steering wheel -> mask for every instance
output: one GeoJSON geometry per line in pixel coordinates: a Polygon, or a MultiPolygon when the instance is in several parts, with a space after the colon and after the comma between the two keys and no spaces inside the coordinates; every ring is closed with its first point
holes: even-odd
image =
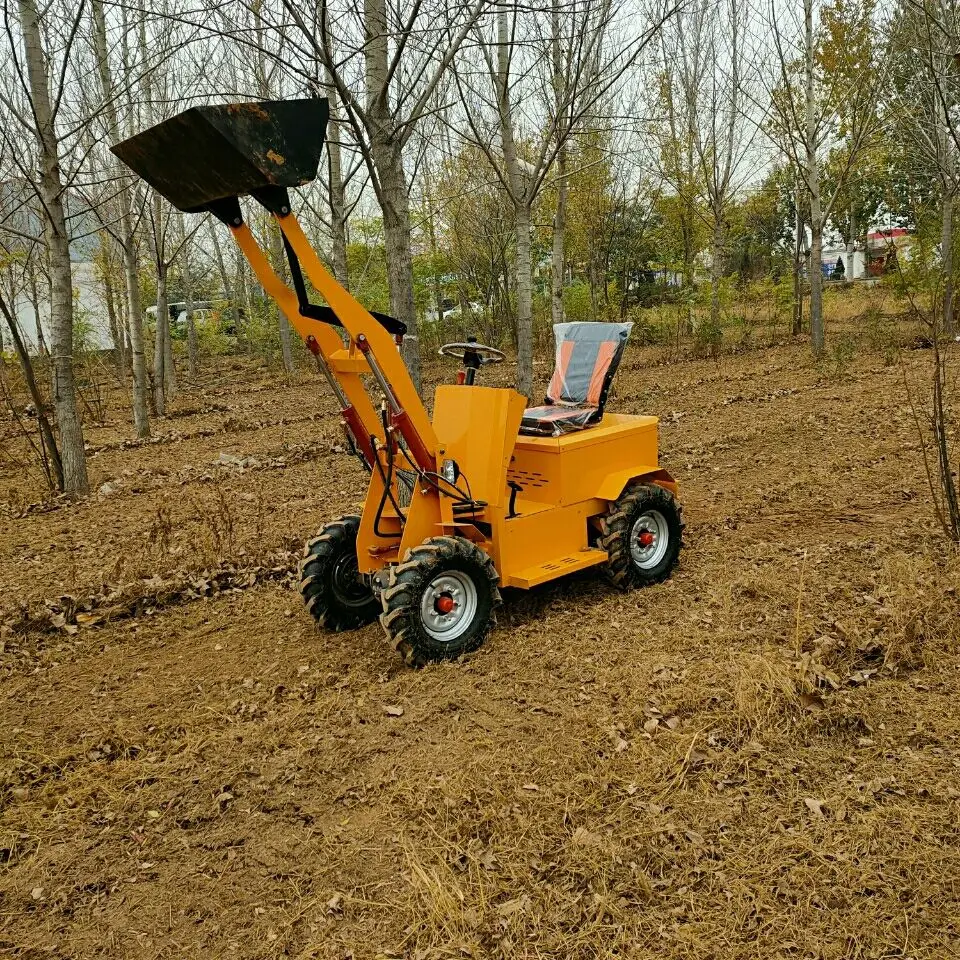
{"type": "Polygon", "coordinates": [[[475,366],[501,363],[506,359],[506,355],[498,349],[472,341],[464,343],[460,342],[446,344],[440,347],[439,355],[454,358],[465,362],[465,365],[475,366]]]}

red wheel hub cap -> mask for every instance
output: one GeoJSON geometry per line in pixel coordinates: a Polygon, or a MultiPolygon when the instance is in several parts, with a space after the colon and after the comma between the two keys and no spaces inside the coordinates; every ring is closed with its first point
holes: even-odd
{"type": "Polygon", "coordinates": [[[655,540],[654,534],[648,531],[643,531],[638,538],[640,545],[645,548],[651,546],[655,540]]]}
{"type": "Polygon", "coordinates": [[[455,602],[451,596],[444,594],[437,598],[435,602],[435,606],[438,612],[444,614],[449,614],[455,607],[455,602]]]}

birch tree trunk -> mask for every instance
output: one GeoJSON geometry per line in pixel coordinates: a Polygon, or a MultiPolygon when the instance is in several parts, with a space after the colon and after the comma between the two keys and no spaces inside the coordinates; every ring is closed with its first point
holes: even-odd
{"type": "Polygon", "coordinates": [[[126,295],[128,311],[127,318],[127,331],[129,337],[133,386],[133,411],[135,432],[138,439],[147,439],[150,435],[148,389],[148,381],[144,342],[143,315],[139,278],[139,262],[135,237],[133,230],[129,198],[124,201],[122,192],[120,201],[122,205],[121,228],[124,238],[123,248],[126,295]]]}
{"type": "Polygon", "coordinates": [[[849,237],[847,245],[846,279],[849,281],[856,279],[855,274],[855,252],[857,232],[857,227],[856,212],[854,204],[851,204],[849,214],[850,218],[849,225],[849,237]]]}
{"type": "Polygon", "coordinates": [[[954,293],[953,258],[953,229],[954,195],[952,191],[945,193],[943,199],[941,245],[943,281],[942,319],[944,335],[951,338],[954,336],[954,293]]]}
{"type": "MultiPolygon", "coordinates": [[[[53,431],[46,413],[44,401],[36,381],[31,358],[20,334],[16,319],[0,293],[0,312],[7,323],[21,367],[27,388],[36,409],[43,447],[49,467],[47,473],[49,485],[61,491],[64,487],[63,467],[53,431]]],[[[0,356],[0,364],[4,363],[0,356]]]]}
{"type": "MultiPolygon", "coordinates": [[[[266,30],[262,17],[263,0],[253,0],[249,7],[253,19],[257,40],[257,47],[254,65],[259,95],[265,100],[271,98],[271,79],[268,73],[265,49],[266,37],[266,30]]],[[[276,318],[278,328],[283,368],[288,377],[294,373],[294,364],[290,325],[285,313],[271,301],[269,310],[276,318]]],[[[270,253],[274,269],[281,277],[285,275],[286,257],[280,231],[276,223],[272,219],[269,224],[270,236],[270,253]]]]}
{"type": "Polygon", "coordinates": [[[720,330],[720,282],[722,277],[724,236],[723,220],[721,212],[715,210],[713,231],[711,247],[711,303],[710,308],[711,332],[714,333],[720,330]]]}
{"type": "Polygon", "coordinates": [[[419,344],[413,287],[411,236],[408,183],[402,160],[402,143],[390,108],[388,26],[386,0],[364,0],[366,107],[372,161],[378,174],[380,204],[382,208],[388,281],[392,314],[408,326],[403,346],[404,359],[418,392],[421,387],[419,344]]]}
{"type": "Polygon", "coordinates": [[[212,217],[209,222],[210,230],[217,269],[220,277],[224,295],[229,302],[234,321],[234,331],[239,343],[243,338],[243,330],[240,315],[240,307],[236,294],[236,288],[227,271],[222,249],[219,238],[219,234],[212,217]]]}
{"type": "MultiPolygon", "coordinates": [[[[551,270],[551,309],[553,324],[562,323],[564,319],[563,292],[565,269],[565,239],[567,192],[566,174],[567,170],[567,152],[565,144],[561,144],[557,157],[557,202],[554,216],[551,270]]],[[[551,17],[554,100],[554,108],[559,112],[562,98],[563,78],[563,64],[560,47],[560,21],[558,0],[552,0],[551,17]]],[[[557,127],[559,133],[561,127],[558,118],[557,127]]]]}
{"type": "Polygon", "coordinates": [[[198,345],[194,311],[193,285],[189,241],[185,239],[182,251],[182,265],[181,270],[184,289],[186,334],[188,367],[188,378],[195,383],[198,372],[198,345]]]}
{"type": "Polygon", "coordinates": [[[516,329],[517,359],[516,390],[530,399],[532,392],[532,269],[530,228],[531,224],[531,205],[520,169],[515,140],[509,85],[509,34],[507,14],[502,8],[497,15],[497,41],[498,45],[497,82],[498,107],[504,162],[510,197],[514,210],[517,249],[516,266],[517,304],[516,329]]]}
{"type": "Polygon", "coordinates": [[[53,351],[53,403],[60,433],[64,491],[72,495],[85,495],[89,490],[83,432],[77,405],[77,397],[73,366],[73,291],[69,244],[64,208],[58,144],[54,126],[47,58],[42,45],[39,21],[35,0],[18,0],[21,27],[40,168],[38,189],[43,203],[44,234],[48,248],[51,283],[51,336],[53,351]]]}
{"type": "MultiPolygon", "coordinates": [[[[246,317],[252,317],[252,304],[246,266],[246,261],[241,250],[236,244],[232,244],[235,260],[235,273],[236,281],[234,289],[237,307],[236,315],[239,320],[240,306],[245,312],[246,317]]],[[[244,334],[248,353],[252,353],[253,347],[249,334],[249,330],[245,325],[244,334]]]]}
{"type": "Polygon", "coordinates": [[[122,373],[124,362],[124,343],[122,326],[118,321],[116,302],[113,280],[110,274],[110,266],[105,254],[107,239],[106,235],[102,233],[100,237],[101,253],[103,260],[103,273],[102,280],[105,304],[107,311],[109,329],[114,348],[114,362],[118,368],[118,372],[122,373]]]}
{"type": "Polygon", "coordinates": [[[335,277],[344,288],[349,290],[349,276],[347,254],[346,223],[347,217],[340,142],[341,130],[339,115],[339,103],[335,85],[327,72],[327,93],[329,104],[328,137],[327,141],[328,177],[328,201],[331,223],[331,265],[335,277]]]}
{"type": "Polygon", "coordinates": [[[34,317],[37,336],[37,342],[38,354],[41,356],[48,356],[49,352],[42,326],[40,308],[39,289],[38,291],[36,272],[37,268],[36,261],[33,261],[29,274],[30,296],[30,303],[34,313],[34,317]]]}
{"type": "MultiPolygon", "coordinates": [[[[277,315],[282,359],[284,371],[289,376],[293,374],[294,368],[291,335],[289,323],[283,311],[271,303],[270,310],[277,315]]],[[[270,252],[274,269],[281,277],[285,275],[285,266],[286,260],[281,233],[275,222],[269,222],[270,240],[270,252]]]]}
{"type": "Polygon", "coordinates": [[[169,316],[167,298],[167,266],[161,258],[157,263],[156,325],[154,345],[153,372],[154,405],[159,416],[164,416],[166,412],[166,383],[165,372],[167,352],[166,341],[169,336],[169,316]]]}
{"type": "MultiPolygon", "coordinates": [[[[124,264],[126,316],[132,384],[132,406],[136,438],[143,439],[150,437],[148,405],[148,386],[144,347],[143,315],[139,283],[139,259],[133,220],[130,190],[129,185],[120,190],[117,199],[119,207],[119,232],[124,264]]],[[[103,0],[92,0],[93,36],[102,96],[104,114],[111,140],[115,142],[121,138],[115,100],[115,88],[109,62],[103,0]]],[[[119,180],[121,165],[115,160],[112,167],[119,180]]]]}
{"type": "Polygon", "coordinates": [[[792,321],[791,331],[793,336],[798,336],[803,330],[803,298],[802,275],[802,239],[799,231],[804,227],[798,216],[796,225],[797,233],[794,244],[792,270],[793,288],[792,321]]]}
{"type": "Polygon", "coordinates": [[[817,154],[814,94],[814,59],[815,55],[813,25],[813,0],[804,0],[805,32],[804,64],[805,74],[805,176],[810,205],[811,246],[809,263],[811,344],[814,355],[819,357],[823,353],[825,342],[822,302],[823,276],[822,271],[822,248],[823,222],[821,206],[819,164],[817,154]]]}
{"type": "Polygon", "coordinates": [[[518,392],[529,398],[532,394],[532,264],[531,237],[531,211],[529,205],[521,204],[516,211],[517,247],[517,342],[518,364],[516,387],[518,392]]]}
{"type": "Polygon", "coordinates": [[[565,148],[560,149],[557,159],[558,187],[557,192],[557,204],[554,216],[553,229],[551,302],[553,323],[562,323],[564,319],[563,290],[566,266],[565,261],[565,240],[567,193],[566,173],[567,161],[565,148]]]}

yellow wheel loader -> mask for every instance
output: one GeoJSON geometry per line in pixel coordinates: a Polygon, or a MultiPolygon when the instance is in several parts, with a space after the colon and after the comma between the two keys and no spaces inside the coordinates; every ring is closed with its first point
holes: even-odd
{"type": "Polygon", "coordinates": [[[370,475],[363,513],[334,519],[307,543],[301,567],[301,591],[311,616],[329,631],[353,629],[378,620],[408,665],[453,658],[479,647],[494,623],[503,587],[528,589],[589,567],[600,567],[615,587],[626,590],[665,580],[677,563],[683,528],[676,481],[658,463],[658,419],[605,412],[606,397],[630,332],[630,323],[572,323],[556,325],[556,365],[543,405],[531,408],[516,390],[478,385],[477,376],[487,365],[504,361],[503,352],[474,340],[442,346],[440,353],[461,363],[455,383],[437,387],[431,420],[399,352],[407,328],[400,320],[365,309],[323,266],[292,211],[289,190],[316,178],[328,117],[327,102],[320,98],[194,107],[113,147],[115,154],[182,212],[210,212],[229,228],[265,291],[272,296],[317,360],[336,399],[347,441],[370,475]],[[249,196],[275,216],[288,257],[291,286],[277,275],[242,216],[240,196],[249,196]],[[303,274],[326,303],[311,303],[303,274]]]}

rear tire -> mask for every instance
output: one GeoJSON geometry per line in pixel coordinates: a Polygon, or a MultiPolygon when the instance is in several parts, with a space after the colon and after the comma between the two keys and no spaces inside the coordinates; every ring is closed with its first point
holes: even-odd
{"type": "Polygon", "coordinates": [[[336,632],[355,629],[373,623],[380,611],[379,600],[357,572],[356,542],[360,521],[359,516],[351,515],[342,517],[327,524],[318,535],[307,543],[300,565],[300,591],[308,610],[321,628],[336,632]]]}
{"type": "Polygon", "coordinates": [[[662,582],[669,577],[677,563],[682,543],[683,524],[680,506],[670,491],[655,485],[635,484],[628,487],[610,507],[606,516],[600,519],[601,536],[598,543],[609,553],[604,569],[608,580],[620,590],[629,590],[662,582]]]}
{"type": "Polygon", "coordinates": [[[496,621],[495,611],[502,603],[498,587],[499,578],[490,556],[470,541],[461,537],[444,536],[430,539],[407,551],[403,562],[389,569],[387,584],[380,595],[383,610],[380,621],[394,647],[409,666],[422,666],[428,662],[454,659],[479,647],[496,621]]]}

